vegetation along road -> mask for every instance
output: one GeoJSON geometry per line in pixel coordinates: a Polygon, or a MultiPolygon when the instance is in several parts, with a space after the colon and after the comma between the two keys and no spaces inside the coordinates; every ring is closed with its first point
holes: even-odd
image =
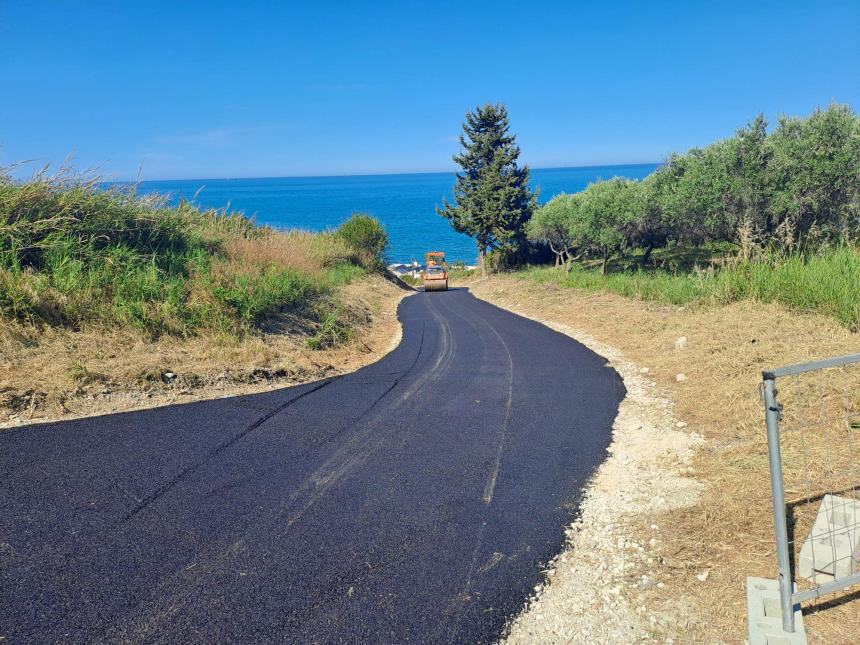
{"type": "Polygon", "coordinates": [[[381,361],[347,376],[260,394],[10,430],[0,433],[0,560],[0,628],[10,642],[97,641],[165,642],[362,641],[488,642],[498,637],[541,578],[542,565],[559,551],[583,486],[605,456],[624,384],[600,357],[562,335],[474,298],[465,290],[409,296],[399,306],[404,335],[400,346],[381,361]]]}

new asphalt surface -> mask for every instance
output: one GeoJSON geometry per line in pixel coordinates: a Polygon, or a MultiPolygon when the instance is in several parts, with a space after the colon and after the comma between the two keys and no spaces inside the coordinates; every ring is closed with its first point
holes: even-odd
{"type": "Polygon", "coordinates": [[[563,527],[574,517],[584,484],[604,458],[624,384],[600,357],[563,335],[474,298],[465,289],[409,296],[399,308],[404,334],[400,346],[379,362],[349,375],[260,394],[0,431],[0,634],[2,643],[95,642],[393,642],[490,642],[499,637],[542,578],[541,569],[564,545],[563,527]]]}

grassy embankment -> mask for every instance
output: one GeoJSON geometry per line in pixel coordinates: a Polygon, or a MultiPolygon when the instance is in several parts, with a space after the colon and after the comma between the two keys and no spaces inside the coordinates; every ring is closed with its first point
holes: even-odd
{"type": "Polygon", "coordinates": [[[648,301],[677,305],[720,305],[745,300],[782,304],[794,310],[828,315],[853,331],[860,327],[860,251],[846,245],[841,247],[824,249],[814,254],[768,255],[753,261],[735,262],[730,254],[721,258],[712,254],[711,250],[699,248],[685,252],[655,251],[652,257],[653,263],[674,268],[647,268],[640,263],[642,251],[608,266],[606,273],[602,273],[593,262],[571,263],[569,272],[561,268],[531,267],[516,275],[541,283],[555,283],[565,287],[607,292],[648,301]]]}
{"type": "Polygon", "coordinates": [[[849,328],[857,329],[860,319],[860,119],[848,105],[832,104],[805,117],[781,117],[771,129],[761,114],[728,138],[669,157],[664,164],[641,181],[618,178],[595,182],[576,194],[558,195],[538,209],[527,228],[529,240],[556,255],[556,265],[573,265],[569,274],[540,271],[528,273],[533,279],[679,305],[706,302],[725,304],[742,300],[781,303],[795,310],[830,315],[849,328]],[[601,273],[587,269],[599,265],[601,273]]]}
{"type": "MultiPolygon", "coordinates": [[[[256,225],[240,213],[201,209],[187,202],[172,208],[161,198],[143,197],[116,189],[102,191],[95,180],[83,182],[70,174],[52,177],[40,175],[21,183],[4,174],[0,176],[0,352],[5,365],[4,383],[0,383],[0,407],[20,408],[22,399],[32,408],[52,397],[63,410],[74,388],[96,382],[120,389],[133,381],[158,382],[161,372],[176,372],[177,362],[192,372],[196,355],[205,350],[207,370],[254,369],[260,365],[285,364],[284,352],[272,349],[271,337],[289,338],[291,361],[305,350],[332,350],[353,340],[355,328],[367,324],[370,316],[366,303],[345,302],[344,293],[377,272],[385,242],[383,229],[375,230],[378,253],[368,253],[356,234],[356,219],[336,232],[316,233],[301,231],[282,232],[256,225]],[[163,368],[139,365],[164,348],[163,368]]],[[[311,370],[319,367],[325,360],[303,357],[311,370]]],[[[357,215],[360,226],[375,222],[357,215]]]]}
{"type": "Polygon", "coordinates": [[[43,177],[22,184],[0,176],[0,314],[5,319],[37,325],[59,325],[75,329],[87,325],[122,326],[134,328],[151,335],[170,334],[185,336],[208,332],[238,335],[248,333],[273,313],[289,308],[302,308],[309,317],[326,320],[333,312],[329,297],[333,289],[364,274],[366,269],[343,239],[334,233],[280,232],[257,226],[241,214],[213,210],[203,211],[186,202],[173,209],[158,199],[140,198],[126,192],[97,190],[95,183],[43,177]]]}

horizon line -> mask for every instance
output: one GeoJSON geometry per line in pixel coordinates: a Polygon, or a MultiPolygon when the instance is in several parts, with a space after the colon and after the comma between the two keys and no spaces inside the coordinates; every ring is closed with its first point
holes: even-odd
{"type": "MultiPolygon", "coordinates": [[[[438,170],[434,171],[381,172],[359,173],[325,174],[291,175],[241,176],[168,178],[142,179],[138,181],[130,179],[124,180],[119,179],[103,182],[107,184],[116,183],[134,183],[143,184],[151,182],[188,181],[200,181],[215,180],[222,181],[260,179],[300,179],[323,178],[370,177],[413,175],[455,174],[461,171],[453,170],[438,170]]],[[[529,170],[547,170],[605,168],[627,166],[660,166],[663,162],[654,161],[648,162],[598,164],[551,166],[529,166],[529,170]]]]}

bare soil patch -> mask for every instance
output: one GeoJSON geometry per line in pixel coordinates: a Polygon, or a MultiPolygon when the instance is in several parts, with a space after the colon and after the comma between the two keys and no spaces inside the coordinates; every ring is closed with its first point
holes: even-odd
{"type": "MultiPolygon", "coordinates": [[[[860,352],[860,337],[826,317],[794,313],[778,305],[742,302],[722,307],[686,307],[662,306],[612,295],[586,292],[501,276],[471,284],[474,294],[523,315],[565,326],[577,337],[593,337],[595,350],[608,357],[627,380],[631,393],[623,405],[636,407],[645,423],[638,430],[622,408],[616,427],[613,455],[594,481],[580,521],[569,528],[569,547],[549,568],[549,580],[530,609],[512,625],[511,641],[576,642],[634,642],[638,639],[680,642],[744,642],[746,635],[745,579],[748,575],[775,578],[776,570],[763,409],[758,391],[762,369],[835,355],[860,352]],[[662,508],[656,499],[663,488],[687,495],[688,505],[673,503],[673,494],[667,491],[662,508]],[[588,617],[597,609],[603,623],[588,617]],[[627,478],[615,480],[607,473],[616,472],[627,478]],[[685,433],[688,444],[672,438],[685,433]]],[[[860,602],[820,603],[804,612],[811,642],[851,643],[860,641],[860,602]]],[[[797,457],[790,441],[783,455],[790,462],[797,457]]],[[[859,391],[860,381],[841,385],[859,391]]]]}
{"type": "Polygon", "coordinates": [[[339,288],[339,297],[343,314],[351,322],[352,338],[340,346],[313,351],[307,342],[317,329],[305,319],[284,315],[274,319],[262,331],[240,338],[207,334],[186,339],[167,336],[154,340],[134,331],[93,329],[75,331],[10,324],[0,329],[0,428],[42,421],[80,417],[232,395],[253,393],[349,372],[378,360],[398,344],[401,332],[395,309],[407,292],[381,277],[373,276],[339,288]]]}

